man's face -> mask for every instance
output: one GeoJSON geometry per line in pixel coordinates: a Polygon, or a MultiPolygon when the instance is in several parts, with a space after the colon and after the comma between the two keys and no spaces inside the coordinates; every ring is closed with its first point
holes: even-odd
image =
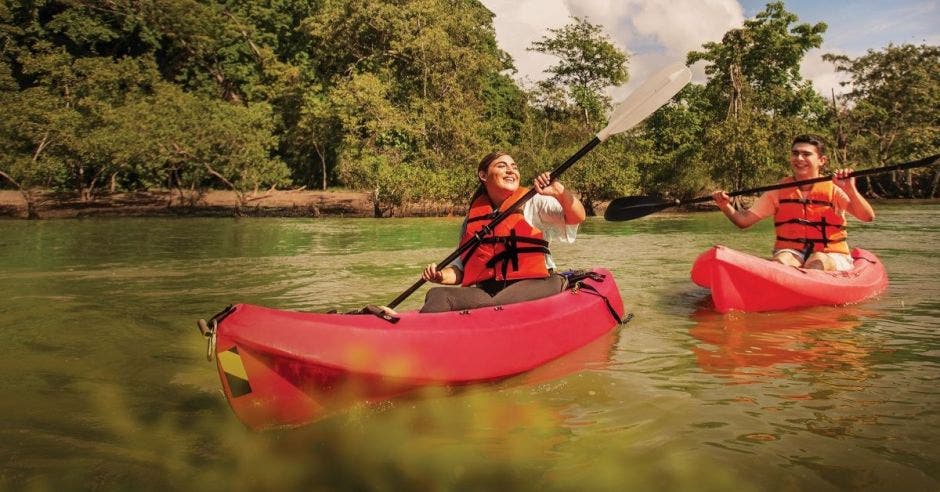
{"type": "Polygon", "coordinates": [[[794,176],[797,180],[814,178],[819,176],[820,171],[827,161],[826,157],[819,155],[818,150],[816,146],[808,143],[797,143],[792,146],[790,156],[790,163],[794,176]]]}

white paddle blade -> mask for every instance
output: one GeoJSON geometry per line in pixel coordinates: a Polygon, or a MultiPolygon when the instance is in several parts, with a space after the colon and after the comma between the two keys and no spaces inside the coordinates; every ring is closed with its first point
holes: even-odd
{"type": "Polygon", "coordinates": [[[615,108],[606,127],[596,135],[599,140],[604,141],[612,135],[620,133],[633,127],[664,105],[686,85],[691,81],[691,70],[680,62],[675,62],[656,73],[637,88],[615,108]]]}

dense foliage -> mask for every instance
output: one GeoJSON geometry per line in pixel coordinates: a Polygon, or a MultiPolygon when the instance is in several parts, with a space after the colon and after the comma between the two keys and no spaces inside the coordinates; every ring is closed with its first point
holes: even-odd
{"type": "MultiPolygon", "coordinates": [[[[579,18],[533,42],[530,49],[558,57],[545,80],[528,89],[514,82],[512,60],[496,43],[492,13],[475,0],[0,0],[0,186],[20,190],[35,216],[36,190],[72,190],[85,201],[107,191],[175,189],[179,204],[193,204],[209,187],[234,189],[242,203],[269,187],[347,188],[370,191],[377,216],[392,214],[398,206],[427,200],[456,203],[466,200],[476,160],[496,147],[510,150],[523,165],[525,178],[556,166],[601,128],[611,104],[606,91],[629,80],[628,57],[599,27],[579,18]]],[[[827,26],[803,24],[778,1],[742,25],[687,56],[689,62],[705,61],[707,82],[689,87],[642,126],[599,147],[564,178],[591,209],[597,202],[624,194],[655,193],[685,197],[719,186],[731,189],[771,181],[785,172],[787,140],[795,133],[812,129],[832,138],[838,162],[858,167],[907,160],[938,152],[940,50],[934,46],[889,46],[856,59],[831,55],[830,60],[851,79],[850,92],[836,100],[817,94],[798,70],[807,51],[820,46],[827,26]]],[[[936,197],[939,173],[928,168],[871,183],[866,190],[881,196],[936,197]]]]}
{"type": "MultiPolygon", "coordinates": [[[[844,56],[827,55],[827,59],[835,63],[837,68],[850,76],[852,89],[844,98],[844,104],[851,108],[845,111],[837,106],[834,112],[838,157],[847,162],[868,162],[882,164],[907,160],[912,156],[937,154],[940,135],[940,46],[890,45],[879,51],[871,50],[865,55],[854,59],[844,56]]],[[[940,172],[923,168],[904,172],[894,173],[867,180],[869,191],[872,195],[889,197],[932,198],[937,196],[940,183],[940,172]]]]}

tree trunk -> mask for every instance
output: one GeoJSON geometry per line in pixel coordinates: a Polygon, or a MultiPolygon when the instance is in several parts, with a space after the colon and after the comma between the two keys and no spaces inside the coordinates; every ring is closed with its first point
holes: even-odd
{"type": "Polygon", "coordinates": [[[589,194],[584,194],[581,197],[582,206],[583,204],[585,211],[587,217],[593,217],[597,215],[595,210],[595,201],[593,195],[589,194]]]}
{"type": "Polygon", "coordinates": [[[743,75],[740,69],[736,64],[732,64],[729,69],[729,73],[731,86],[731,97],[728,108],[727,117],[737,119],[739,113],[742,105],[743,75]]]}
{"type": "Polygon", "coordinates": [[[373,209],[373,216],[376,218],[382,218],[383,214],[381,209],[379,196],[380,188],[376,187],[373,191],[372,195],[373,209]]]}
{"type": "Polygon", "coordinates": [[[245,212],[249,201],[248,196],[246,193],[236,190],[235,190],[237,205],[235,211],[236,216],[240,217],[245,216],[245,212]]]}
{"type": "Polygon", "coordinates": [[[38,212],[34,195],[32,191],[25,188],[10,175],[0,170],[0,177],[6,180],[15,186],[20,193],[26,203],[27,219],[34,220],[40,218],[38,212]]]}
{"type": "Polygon", "coordinates": [[[875,191],[873,183],[871,176],[865,176],[861,178],[864,185],[865,192],[867,197],[872,198],[881,198],[881,196],[875,191]]]}
{"type": "Polygon", "coordinates": [[[188,204],[190,208],[194,208],[198,201],[200,200],[204,193],[204,190],[201,189],[197,191],[196,184],[195,182],[192,182],[189,189],[189,193],[188,204]]]}
{"type": "Polygon", "coordinates": [[[235,215],[239,217],[244,216],[243,208],[247,202],[247,198],[244,193],[239,190],[233,183],[215,170],[207,163],[203,163],[203,165],[211,175],[215,176],[229,187],[236,194],[237,204],[234,211],[235,215]]]}
{"type": "Polygon", "coordinates": [[[26,203],[26,207],[27,217],[28,220],[37,220],[41,218],[38,212],[38,208],[34,194],[31,190],[20,190],[21,194],[24,199],[26,203]]]}
{"type": "Polygon", "coordinates": [[[835,139],[835,144],[833,153],[839,167],[845,167],[848,161],[847,157],[848,151],[848,140],[845,134],[843,120],[843,113],[840,109],[833,89],[831,89],[831,96],[833,112],[836,120],[835,139]]]}
{"type": "MultiPolygon", "coordinates": [[[[182,185],[181,184],[177,182],[177,185],[174,187],[177,189],[177,193],[179,197],[179,206],[181,207],[185,206],[185,196],[182,185]]],[[[170,203],[171,204],[172,203],[172,199],[171,198],[170,203]]]]}
{"type": "Polygon", "coordinates": [[[886,198],[890,198],[889,194],[886,191],[880,181],[881,180],[872,180],[872,184],[878,189],[878,193],[877,194],[881,197],[886,198]]]}
{"type": "Polygon", "coordinates": [[[936,171],[933,176],[931,190],[927,198],[931,199],[935,198],[939,187],[940,187],[940,171],[936,171]]]}
{"type": "MultiPolygon", "coordinates": [[[[79,184],[81,196],[81,202],[86,203],[92,201],[95,195],[98,182],[104,169],[101,169],[93,175],[90,182],[87,187],[84,185],[84,181],[80,179],[79,184]]],[[[82,170],[82,175],[85,175],[82,170]]]]}
{"type": "Polygon", "coordinates": [[[913,178],[913,173],[909,170],[903,172],[909,198],[916,198],[916,195],[914,187],[913,178]]]}
{"type": "Polygon", "coordinates": [[[320,145],[315,144],[314,149],[318,157],[320,162],[321,178],[321,189],[325,191],[327,188],[327,165],[324,151],[321,149],[320,145]]]}
{"type": "Polygon", "coordinates": [[[77,189],[79,196],[81,202],[85,202],[84,173],[84,168],[79,165],[77,171],[77,177],[76,181],[77,189]]]}

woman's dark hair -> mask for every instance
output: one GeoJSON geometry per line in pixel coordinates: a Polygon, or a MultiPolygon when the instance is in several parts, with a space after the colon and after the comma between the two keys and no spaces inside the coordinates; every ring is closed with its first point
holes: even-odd
{"type": "Polygon", "coordinates": [[[802,143],[803,144],[809,144],[815,146],[819,155],[824,157],[826,154],[826,145],[825,141],[821,136],[814,134],[803,134],[795,137],[792,142],[791,146],[802,143]]]}
{"type": "MultiPolygon", "coordinates": [[[[486,172],[490,164],[497,159],[510,154],[508,152],[497,150],[488,154],[482,158],[478,165],[477,172],[477,176],[481,172],[486,172]]],[[[481,181],[470,199],[471,206],[475,200],[485,192],[485,187],[481,181]]]]}

